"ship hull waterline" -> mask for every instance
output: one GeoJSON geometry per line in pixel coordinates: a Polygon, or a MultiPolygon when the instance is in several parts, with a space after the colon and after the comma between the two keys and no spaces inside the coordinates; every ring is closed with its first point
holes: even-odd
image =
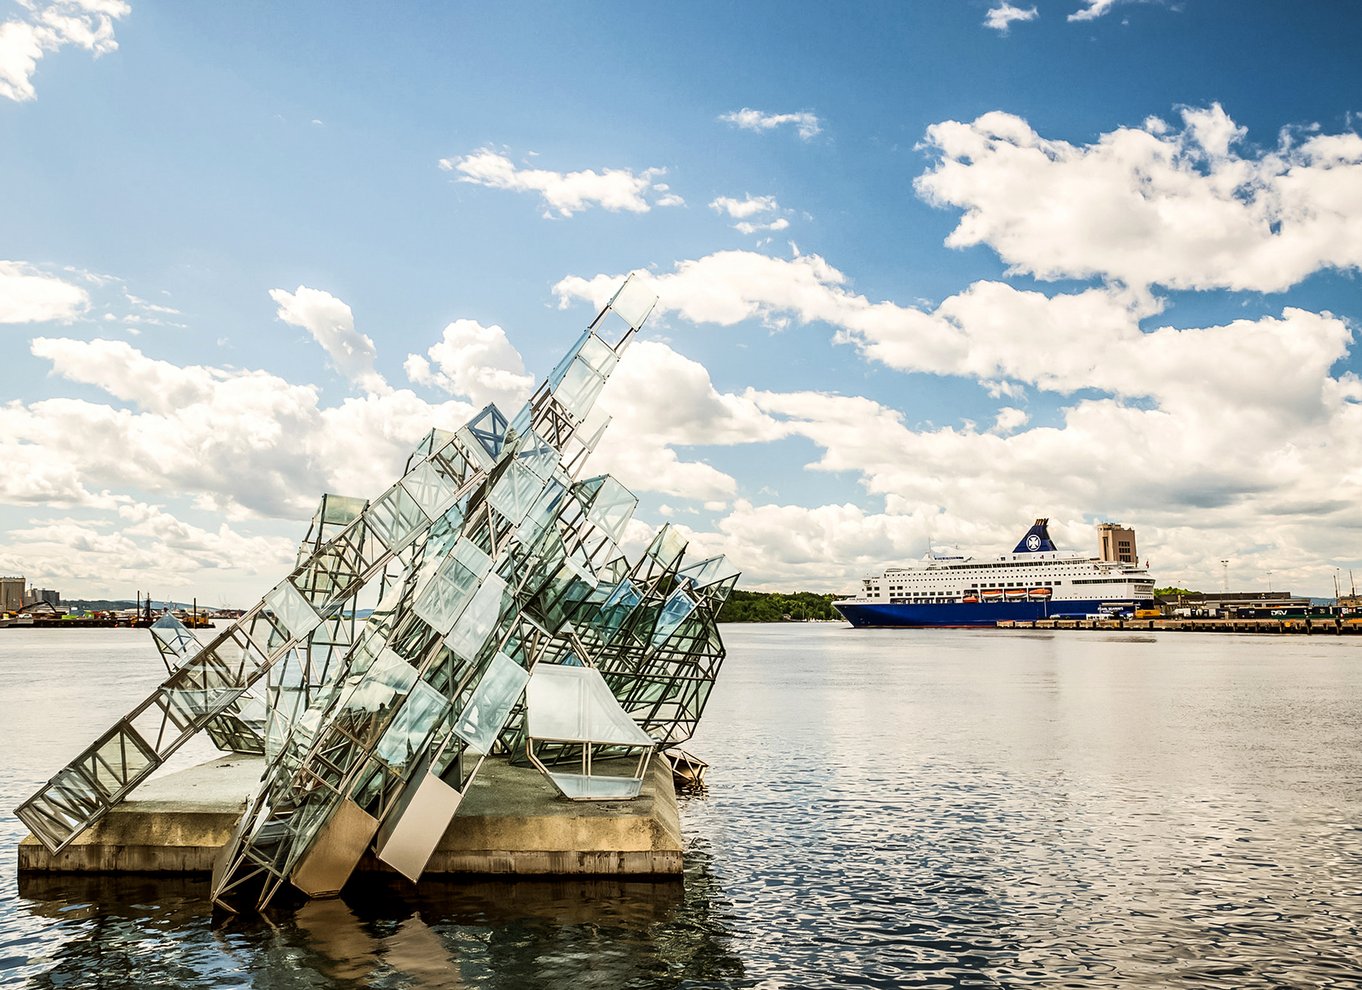
{"type": "Polygon", "coordinates": [[[1000,621],[1032,621],[1041,619],[1086,618],[1093,616],[1129,614],[1138,608],[1152,607],[1152,600],[1092,600],[1006,601],[971,603],[928,603],[844,602],[833,605],[854,628],[958,628],[993,627],[1000,621]]]}

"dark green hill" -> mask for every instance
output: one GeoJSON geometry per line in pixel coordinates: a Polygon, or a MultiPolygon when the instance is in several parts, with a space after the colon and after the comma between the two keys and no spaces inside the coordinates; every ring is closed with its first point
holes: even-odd
{"type": "Polygon", "coordinates": [[[734,590],[718,615],[718,622],[769,622],[815,620],[840,620],[842,616],[830,605],[839,595],[804,592],[788,593],[774,593],[734,590]]]}

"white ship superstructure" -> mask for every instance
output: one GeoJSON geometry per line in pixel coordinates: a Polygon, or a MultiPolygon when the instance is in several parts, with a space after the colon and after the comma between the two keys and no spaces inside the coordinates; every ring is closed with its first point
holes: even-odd
{"type": "Polygon", "coordinates": [[[1154,585],[1147,568],[1136,562],[1113,561],[1057,549],[1049,537],[1046,519],[1038,519],[1012,552],[988,558],[932,553],[909,565],[889,568],[881,574],[864,578],[859,596],[833,603],[855,626],[941,626],[992,625],[1001,619],[1022,619],[1123,613],[1152,604],[1154,585]]]}

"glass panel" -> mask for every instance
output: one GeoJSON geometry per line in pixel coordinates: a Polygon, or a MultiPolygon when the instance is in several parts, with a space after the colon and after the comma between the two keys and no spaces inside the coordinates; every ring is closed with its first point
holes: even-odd
{"type": "Polygon", "coordinates": [[[531,430],[523,435],[517,456],[517,462],[524,465],[538,477],[546,481],[552,477],[559,461],[557,450],[531,430]]]}
{"type": "Polygon", "coordinates": [[[630,276],[620,288],[608,306],[635,329],[641,328],[659,299],[645,282],[634,276],[630,276]]]}
{"type": "Polygon", "coordinates": [[[326,524],[348,525],[363,512],[367,504],[365,499],[327,494],[323,496],[321,511],[321,521],[326,524]]]}
{"type": "Polygon", "coordinates": [[[500,513],[514,524],[519,524],[534,501],[543,489],[545,483],[532,472],[518,462],[513,460],[488,494],[488,502],[500,513]]]}
{"type": "Polygon", "coordinates": [[[661,528],[644,554],[665,569],[671,569],[678,566],[687,544],[685,538],[669,523],[661,528]]]}
{"type": "Polygon", "coordinates": [[[271,608],[277,621],[283,625],[295,640],[304,640],[321,623],[322,619],[305,598],[289,581],[284,581],[265,596],[265,604],[271,608]]]}
{"type": "Polygon", "coordinates": [[[411,764],[412,760],[422,752],[427,739],[448,706],[447,699],[424,682],[418,680],[378,744],[377,753],[389,766],[400,771],[411,764]]]}
{"type": "Polygon", "coordinates": [[[371,505],[365,517],[370,533],[390,548],[401,547],[419,529],[428,525],[430,521],[406,489],[399,484],[371,505]]]}
{"type": "Polygon", "coordinates": [[[528,673],[504,653],[498,652],[494,656],[469,702],[456,723],[454,730],[457,735],[466,741],[473,750],[483,753],[489,752],[516,701],[521,695],[529,678],[528,673]]]}
{"type": "Polygon", "coordinates": [[[653,741],[622,708],[597,670],[580,666],[562,666],[540,662],[533,670],[526,696],[528,735],[536,739],[553,741],[651,746],[653,741]]]}
{"type": "Polygon", "coordinates": [[[702,561],[682,569],[678,573],[678,578],[689,580],[696,588],[702,588],[739,575],[738,570],[726,561],[725,556],[719,555],[702,561]]]}
{"type": "Polygon", "coordinates": [[[588,518],[605,532],[613,542],[620,543],[628,523],[632,517],[638,503],[637,498],[627,489],[612,477],[606,476],[588,510],[588,518]]]}
{"type": "Polygon", "coordinates": [[[696,607],[694,600],[682,589],[678,588],[667,600],[658,618],[657,625],[652,640],[654,646],[660,645],[674,632],[696,607]]]}
{"type": "Polygon", "coordinates": [[[488,574],[450,633],[445,638],[445,644],[457,655],[468,660],[474,660],[489,636],[493,632],[502,613],[506,597],[506,583],[495,574],[488,574]]]}
{"type": "Polygon", "coordinates": [[[554,391],[555,397],[579,422],[588,415],[605,381],[604,377],[598,374],[584,361],[576,358],[569,367],[562,381],[554,391]]]}
{"type": "Polygon", "coordinates": [[[187,627],[171,613],[167,612],[149,628],[162,654],[173,656],[183,656],[195,649],[200,645],[197,639],[187,627]]]}
{"type": "Polygon", "coordinates": [[[480,579],[491,571],[492,565],[492,560],[475,542],[465,537],[461,537],[454,547],[453,558],[480,579]]]}
{"type": "Polygon", "coordinates": [[[443,562],[413,603],[413,611],[433,629],[443,636],[448,633],[478,586],[479,577],[458,560],[458,547],[455,555],[448,558],[443,562]]]}
{"type": "Polygon", "coordinates": [[[424,461],[401,480],[401,484],[409,493],[424,512],[432,519],[439,517],[453,504],[456,488],[452,482],[429,461],[424,461]]]}
{"type": "Polygon", "coordinates": [[[412,666],[391,650],[385,648],[363,675],[353,675],[348,679],[342,708],[346,711],[357,712],[361,711],[378,713],[394,704],[413,687],[417,680],[417,674],[412,666]]]}
{"type": "Polygon", "coordinates": [[[577,355],[600,375],[609,376],[618,363],[619,357],[611,348],[598,338],[594,336],[589,336],[582,343],[577,355]]]}

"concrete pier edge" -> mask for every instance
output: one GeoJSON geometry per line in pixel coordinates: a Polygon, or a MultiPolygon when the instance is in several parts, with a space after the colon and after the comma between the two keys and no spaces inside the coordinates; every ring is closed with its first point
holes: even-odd
{"type": "MultiPolygon", "coordinates": [[[[489,759],[474,780],[454,820],[432,856],[425,876],[514,877],[595,877],[679,879],[683,871],[682,836],[670,769],[660,756],[654,756],[638,799],[618,802],[572,802],[561,797],[537,769],[510,765],[505,759],[489,759]]],[[[55,857],[29,835],[18,846],[18,874],[136,874],[209,875],[216,855],[228,838],[263,768],[263,758],[228,755],[196,767],[152,779],[55,857]]],[[[360,863],[359,872],[396,874],[369,852],[360,863]]]]}

